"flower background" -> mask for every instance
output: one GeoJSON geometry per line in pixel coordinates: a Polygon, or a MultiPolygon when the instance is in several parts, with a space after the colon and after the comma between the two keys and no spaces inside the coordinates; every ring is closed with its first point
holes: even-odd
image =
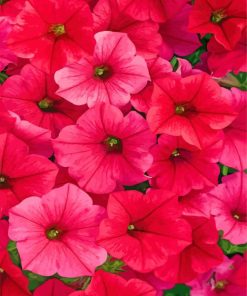
{"type": "Polygon", "coordinates": [[[246,175],[247,171],[246,94],[247,87],[246,52],[246,6],[244,0],[141,0],[0,0],[0,296],[142,296],[187,296],[246,295],[247,217],[246,175]]]}

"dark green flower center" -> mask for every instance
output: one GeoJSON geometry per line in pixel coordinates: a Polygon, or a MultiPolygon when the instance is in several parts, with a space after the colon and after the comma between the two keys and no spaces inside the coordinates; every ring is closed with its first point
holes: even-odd
{"type": "Polygon", "coordinates": [[[104,146],[105,145],[108,152],[122,152],[122,143],[121,139],[117,138],[113,136],[109,136],[104,142],[104,146]]]}
{"type": "Polygon", "coordinates": [[[54,101],[47,98],[45,98],[38,102],[38,105],[41,110],[45,112],[50,112],[54,111],[54,101]]]}
{"type": "Polygon", "coordinates": [[[102,66],[95,67],[94,71],[94,75],[95,77],[103,80],[109,78],[112,74],[111,68],[107,66],[102,65],[102,66]]]}
{"type": "Polygon", "coordinates": [[[129,226],[128,224],[128,229],[129,231],[133,231],[135,228],[136,227],[132,224],[130,224],[129,226]]]}
{"type": "Polygon", "coordinates": [[[228,16],[224,13],[226,12],[222,9],[220,10],[219,10],[212,12],[211,17],[211,22],[217,24],[219,24],[228,16]]]}
{"type": "Polygon", "coordinates": [[[185,106],[181,105],[177,105],[175,108],[175,113],[179,115],[183,114],[186,110],[185,106]]]}
{"type": "Polygon", "coordinates": [[[10,187],[9,183],[8,182],[8,177],[4,176],[5,175],[0,175],[0,189],[6,189],[10,187]]]}
{"type": "Polygon", "coordinates": [[[64,24],[54,24],[50,26],[49,32],[53,33],[56,37],[63,35],[67,32],[66,31],[64,24]]]}
{"type": "Polygon", "coordinates": [[[0,0],[0,5],[2,5],[9,1],[10,0],[0,0]]]}
{"type": "Polygon", "coordinates": [[[172,155],[170,156],[175,157],[179,157],[180,155],[180,153],[178,149],[175,149],[172,153],[172,155]]]}
{"type": "Polygon", "coordinates": [[[62,231],[62,230],[55,228],[51,228],[47,230],[46,233],[46,237],[50,240],[58,240],[61,236],[63,232],[62,231]]]}

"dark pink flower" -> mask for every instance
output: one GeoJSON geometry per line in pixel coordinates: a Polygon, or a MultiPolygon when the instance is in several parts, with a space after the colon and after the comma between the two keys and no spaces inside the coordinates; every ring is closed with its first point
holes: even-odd
{"type": "Polygon", "coordinates": [[[128,115],[124,117],[121,111],[116,107],[106,104],[100,104],[86,111],[77,121],[77,125],[65,127],[61,132],[58,138],[54,140],[54,149],[57,162],[64,167],[69,167],[69,174],[78,181],[79,186],[90,192],[101,194],[113,192],[118,185],[133,185],[144,181],[148,179],[144,174],[151,166],[153,159],[149,151],[149,147],[155,143],[155,136],[151,134],[144,118],[136,112],[132,111],[128,115]]]}
{"type": "Polygon", "coordinates": [[[143,1],[137,0],[117,0],[121,11],[135,19],[142,21],[151,19],[156,22],[163,22],[173,17],[176,13],[182,9],[182,7],[188,2],[185,0],[142,0],[143,1]]]}
{"type": "Polygon", "coordinates": [[[96,5],[94,9],[94,26],[96,32],[103,31],[111,31],[127,33],[129,38],[134,44],[136,48],[138,55],[142,55],[146,58],[152,58],[156,57],[159,52],[159,48],[162,41],[161,37],[158,32],[160,26],[156,23],[148,20],[146,21],[140,21],[136,20],[120,11],[119,7],[116,0],[99,0],[96,5]]]}
{"type": "Polygon", "coordinates": [[[185,195],[193,189],[197,190],[208,189],[217,185],[218,183],[218,176],[220,172],[219,168],[217,164],[219,160],[222,149],[222,140],[211,143],[208,147],[206,147],[202,150],[188,144],[179,137],[168,136],[164,134],[159,137],[157,145],[150,149],[154,159],[152,167],[148,170],[148,174],[152,177],[151,182],[152,186],[156,188],[162,188],[174,191],[179,195],[185,195]]]}
{"type": "Polygon", "coordinates": [[[215,138],[217,131],[227,126],[236,118],[237,114],[234,108],[232,96],[224,97],[225,93],[215,81],[214,82],[208,74],[202,74],[194,75],[179,79],[166,78],[160,81],[155,87],[152,98],[152,106],[147,115],[147,120],[152,131],[158,134],[163,133],[175,136],[182,136],[185,141],[192,145],[202,148],[209,141],[215,138]]]}
{"type": "Polygon", "coordinates": [[[230,175],[223,178],[223,183],[214,188],[208,195],[208,206],[211,207],[211,214],[215,217],[216,225],[218,230],[223,230],[224,234],[223,235],[224,238],[230,240],[234,244],[242,244],[246,243],[247,229],[247,203],[246,199],[247,187],[247,175],[244,173],[237,173],[230,175]]]}
{"type": "Polygon", "coordinates": [[[130,267],[140,272],[149,272],[167,262],[169,256],[178,253],[191,243],[191,230],[188,224],[181,218],[181,209],[178,203],[177,196],[167,191],[155,190],[151,190],[145,196],[137,191],[125,191],[112,193],[109,198],[107,210],[109,218],[102,221],[98,238],[98,243],[102,246],[114,257],[122,260],[130,267]]]}
{"type": "Polygon", "coordinates": [[[20,256],[23,268],[45,276],[50,276],[56,273],[65,277],[73,277],[91,275],[94,273],[96,267],[102,264],[106,259],[106,251],[95,243],[95,239],[98,232],[98,226],[101,220],[104,216],[104,208],[92,204],[92,200],[88,195],[73,184],[67,184],[59,188],[54,189],[41,198],[34,196],[26,199],[16,206],[11,209],[9,215],[9,235],[12,240],[17,241],[17,246],[20,256]]]}
{"type": "Polygon", "coordinates": [[[189,222],[192,228],[192,244],[188,246],[179,254],[174,256],[170,256],[165,264],[161,267],[155,270],[155,275],[159,278],[165,281],[176,283],[185,283],[208,271],[212,268],[220,264],[223,260],[223,252],[217,244],[218,240],[218,233],[216,229],[214,219],[212,218],[208,219],[204,217],[192,217],[185,217],[189,222]]]}
{"type": "Polygon", "coordinates": [[[247,106],[246,93],[236,88],[231,89],[232,94],[236,101],[237,108],[239,111],[239,115],[230,125],[224,129],[224,134],[225,134],[223,150],[220,160],[220,162],[227,166],[237,169],[241,171],[247,168],[247,157],[246,153],[247,133],[247,120],[246,122],[247,106]]]}
{"type": "Polygon", "coordinates": [[[247,62],[246,60],[247,42],[246,38],[247,34],[247,30],[242,32],[242,36],[240,40],[231,51],[227,50],[213,38],[211,38],[207,46],[208,50],[208,66],[214,76],[218,77],[222,77],[228,73],[233,71],[236,75],[240,72],[247,72],[247,62]]]}
{"type": "Polygon", "coordinates": [[[24,66],[19,75],[15,75],[7,79],[3,85],[0,96],[1,100],[7,109],[16,113],[23,119],[43,128],[48,129],[51,131],[53,137],[57,136],[60,130],[67,125],[73,124],[80,115],[86,110],[85,106],[81,107],[75,106],[55,94],[58,87],[55,83],[52,75],[48,75],[29,64],[24,66]]]}
{"type": "Polygon", "coordinates": [[[55,79],[59,87],[57,94],[61,96],[70,102],[76,105],[81,105],[86,104],[90,107],[94,106],[97,102],[103,102],[110,103],[117,106],[122,106],[126,104],[130,101],[130,94],[139,93],[145,86],[150,78],[145,60],[140,56],[136,56],[136,50],[134,44],[131,42],[126,33],[110,32],[100,32],[95,35],[96,45],[93,58],[83,58],[77,63],[72,64],[60,70],[55,73],[55,79]]]}
{"type": "Polygon", "coordinates": [[[246,296],[246,280],[247,268],[246,255],[245,253],[244,258],[238,255],[236,255],[230,259],[224,256],[224,262],[216,267],[212,271],[201,276],[189,284],[192,288],[190,292],[192,296],[246,296]]]}
{"type": "MultiPolygon", "coordinates": [[[[0,220],[0,251],[5,250],[6,250],[9,240],[8,233],[8,222],[5,220],[0,220]]],[[[1,219],[1,215],[0,217],[1,219]]]]}
{"type": "Polygon", "coordinates": [[[68,296],[117,296],[115,295],[122,296],[143,296],[141,295],[150,296],[156,296],[156,292],[154,288],[144,281],[134,278],[127,281],[120,276],[99,270],[95,273],[89,286],[85,291],[78,291],[71,294],[68,296]]]}
{"type": "Polygon", "coordinates": [[[201,46],[201,44],[197,35],[188,31],[188,23],[189,15],[191,11],[191,5],[186,4],[182,10],[177,13],[174,17],[164,23],[160,25],[160,29],[159,31],[163,39],[160,55],[165,58],[169,60],[173,57],[174,54],[181,56],[186,56],[193,53],[197,49],[201,46]]]}
{"type": "Polygon", "coordinates": [[[47,0],[46,5],[38,0],[27,0],[23,8],[16,18],[14,26],[8,40],[9,48],[19,57],[31,59],[31,63],[47,73],[53,73],[67,64],[80,59],[84,55],[91,54],[94,46],[93,33],[93,24],[92,15],[86,2],[82,0],[69,0],[65,1],[55,0],[47,0]]]}
{"type": "Polygon", "coordinates": [[[55,278],[54,278],[47,281],[43,284],[34,290],[33,296],[67,296],[73,292],[74,291],[71,287],[67,286],[62,282],[59,280],[55,278]]]}
{"type": "Polygon", "coordinates": [[[9,64],[18,62],[17,61],[17,58],[9,49],[6,42],[9,34],[11,31],[11,26],[8,19],[5,17],[0,17],[0,72],[9,64]]]}
{"type": "Polygon", "coordinates": [[[12,134],[8,133],[2,133],[0,136],[0,161],[1,165],[0,170],[0,207],[6,214],[8,209],[18,203],[25,198],[32,195],[41,195],[48,192],[54,186],[57,173],[57,168],[54,164],[44,157],[39,155],[29,154],[29,147],[22,141],[17,138],[12,134]]]}

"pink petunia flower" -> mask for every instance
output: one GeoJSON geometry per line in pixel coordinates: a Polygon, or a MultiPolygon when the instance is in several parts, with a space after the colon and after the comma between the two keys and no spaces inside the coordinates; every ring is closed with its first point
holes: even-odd
{"type": "Polygon", "coordinates": [[[215,0],[197,0],[194,5],[190,16],[189,27],[190,31],[195,33],[199,33],[205,35],[209,33],[213,34],[217,42],[223,46],[228,50],[232,50],[241,38],[242,31],[246,28],[246,6],[244,1],[232,0],[223,0],[219,1],[215,0]]]}
{"type": "Polygon", "coordinates": [[[247,44],[247,30],[243,30],[242,36],[240,40],[232,50],[227,50],[214,39],[216,38],[211,38],[207,46],[208,52],[208,66],[214,76],[219,77],[223,77],[228,73],[233,71],[236,75],[240,72],[247,72],[247,62],[246,58],[247,44]]]}
{"type": "Polygon", "coordinates": [[[218,240],[218,233],[216,229],[214,219],[212,218],[208,219],[204,217],[195,217],[191,216],[186,218],[189,222],[192,228],[192,244],[188,246],[179,254],[174,256],[170,256],[165,264],[161,267],[155,270],[155,275],[162,280],[175,283],[185,283],[195,278],[200,274],[204,273],[208,271],[212,268],[220,264],[223,260],[223,252],[217,244],[218,240]]]}
{"type": "Polygon", "coordinates": [[[179,137],[170,136],[163,134],[158,138],[158,144],[151,148],[151,152],[154,158],[153,166],[148,170],[148,174],[152,177],[151,183],[154,188],[162,188],[173,191],[182,196],[188,194],[192,189],[199,190],[208,190],[218,184],[218,176],[220,172],[217,162],[219,161],[222,149],[222,140],[213,142],[207,147],[200,151],[197,147],[188,144],[179,137]]]}
{"type": "Polygon", "coordinates": [[[23,142],[10,133],[1,133],[0,138],[0,209],[3,209],[5,215],[9,208],[17,204],[26,197],[33,195],[41,195],[48,192],[54,186],[57,173],[57,166],[44,157],[39,155],[29,154],[29,147],[23,142]]]}
{"type": "Polygon", "coordinates": [[[32,295],[30,291],[28,289],[28,284],[29,284],[28,280],[23,274],[20,268],[13,264],[7,250],[3,250],[5,251],[0,251],[0,274],[1,296],[30,296],[32,295]]]}
{"type": "Polygon", "coordinates": [[[137,0],[117,0],[120,6],[120,10],[133,18],[138,20],[143,21],[151,19],[156,22],[163,22],[173,17],[176,13],[182,9],[182,7],[189,1],[183,0],[141,0],[143,1],[137,0]]]}
{"type": "Polygon", "coordinates": [[[69,296],[116,296],[116,295],[121,296],[143,296],[141,295],[150,296],[156,296],[156,292],[154,288],[144,281],[134,278],[127,281],[120,276],[100,270],[95,273],[89,286],[85,291],[78,291],[71,294],[69,296]]]}
{"type": "Polygon", "coordinates": [[[145,60],[140,56],[136,56],[136,50],[134,44],[131,42],[126,33],[110,32],[105,31],[95,34],[96,44],[93,58],[83,58],[78,62],[63,68],[55,73],[55,80],[59,86],[57,94],[76,105],[80,105],[87,104],[90,108],[98,102],[106,102],[118,106],[126,105],[130,100],[130,94],[139,93],[145,86],[150,78],[145,60]]]}
{"type": "Polygon", "coordinates": [[[175,79],[167,78],[160,81],[154,90],[152,98],[152,106],[147,115],[147,120],[152,131],[158,134],[163,133],[175,136],[182,136],[184,140],[190,144],[202,149],[205,144],[215,138],[217,131],[229,125],[236,117],[237,113],[234,109],[232,95],[224,97],[225,93],[217,83],[211,79],[210,75],[202,74],[194,75],[179,79],[175,79]]]}
{"type": "Polygon", "coordinates": [[[155,143],[155,136],[151,134],[146,122],[142,116],[133,111],[124,117],[121,111],[116,107],[105,104],[100,104],[86,111],[78,120],[76,125],[65,127],[61,132],[58,138],[54,140],[53,145],[57,162],[64,167],[69,167],[69,174],[78,181],[79,186],[87,191],[100,194],[109,193],[115,190],[118,185],[133,185],[144,181],[148,179],[144,174],[151,166],[153,159],[148,149],[155,143]]]}
{"type": "Polygon", "coordinates": [[[159,31],[162,37],[163,41],[160,54],[164,58],[170,60],[173,56],[175,54],[179,56],[185,56],[193,53],[197,49],[201,46],[201,44],[197,35],[188,31],[188,21],[189,15],[191,11],[191,5],[186,4],[182,10],[177,13],[174,17],[164,23],[160,25],[160,29],[159,31]]]}
{"type": "Polygon", "coordinates": [[[93,31],[92,25],[93,25],[92,15],[88,4],[82,0],[69,0],[65,1],[55,0],[47,0],[45,6],[43,2],[37,0],[27,0],[23,8],[16,18],[13,30],[9,36],[8,43],[9,47],[18,57],[25,58],[29,58],[32,64],[47,73],[53,73],[67,64],[79,60],[81,56],[91,54],[94,46],[93,31]]]}
{"type": "Polygon", "coordinates": [[[246,253],[243,258],[242,256],[236,255],[230,259],[228,257],[224,257],[224,262],[216,267],[210,272],[203,275],[199,277],[195,280],[189,283],[192,288],[190,292],[192,296],[246,296],[246,278],[247,270],[246,253]]]}
{"type": "Polygon", "coordinates": [[[151,190],[145,196],[137,191],[125,191],[112,193],[109,198],[107,210],[109,217],[101,222],[98,243],[102,246],[114,257],[123,260],[128,266],[137,271],[142,272],[149,272],[162,265],[167,261],[169,256],[179,253],[187,246],[191,243],[191,230],[189,225],[185,220],[181,219],[181,209],[178,203],[177,196],[170,192],[158,190],[151,190]]]}
{"type": "Polygon", "coordinates": [[[17,58],[14,53],[11,52],[7,46],[7,43],[6,43],[8,36],[11,31],[11,26],[8,19],[5,17],[0,17],[0,72],[9,64],[18,62],[17,61],[17,58]]]}
{"type": "Polygon", "coordinates": [[[60,130],[67,125],[73,124],[80,115],[86,110],[86,106],[78,107],[68,102],[55,94],[58,87],[55,83],[52,75],[48,75],[38,69],[30,64],[23,67],[20,74],[8,78],[3,85],[0,95],[1,100],[7,109],[16,113],[23,119],[28,121],[31,123],[51,131],[53,137],[57,136],[60,130]]]}
{"type": "Polygon", "coordinates": [[[157,23],[150,21],[140,21],[136,20],[129,16],[121,12],[117,3],[117,0],[99,0],[95,6],[93,15],[94,17],[94,27],[96,32],[103,31],[111,31],[127,33],[129,38],[134,44],[137,50],[137,54],[149,59],[157,57],[162,40],[160,34],[158,33],[159,27],[157,23]]]}
{"type": "Polygon", "coordinates": [[[95,238],[98,232],[98,226],[104,215],[105,209],[99,206],[92,205],[92,200],[88,195],[73,184],[67,184],[59,188],[54,189],[41,198],[34,196],[26,199],[16,206],[11,209],[9,215],[9,235],[11,239],[17,241],[17,246],[20,256],[23,268],[45,276],[50,276],[56,273],[65,277],[73,277],[91,275],[94,273],[96,267],[102,264],[106,259],[106,251],[95,243],[95,238]]]}
{"type": "Polygon", "coordinates": [[[59,280],[55,278],[54,278],[47,281],[43,284],[34,290],[33,296],[67,296],[71,294],[74,290],[70,287],[64,284],[64,283],[59,280]]]}
{"type": "Polygon", "coordinates": [[[224,129],[224,134],[225,134],[223,150],[220,160],[221,163],[225,165],[236,169],[242,171],[247,168],[247,156],[246,152],[247,134],[247,122],[246,118],[247,110],[247,106],[246,93],[236,88],[232,88],[231,91],[233,96],[236,100],[236,104],[238,105],[239,115],[230,125],[224,129]]]}
{"type": "Polygon", "coordinates": [[[223,235],[224,238],[230,240],[234,244],[242,244],[246,243],[247,231],[247,203],[246,199],[247,191],[247,175],[244,173],[235,173],[235,174],[227,176],[223,178],[223,183],[219,185],[211,191],[208,195],[208,199],[209,207],[211,207],[211,214],[215,217],[216,225],[218,230],[223,230],[224,234],[223,235]]]}

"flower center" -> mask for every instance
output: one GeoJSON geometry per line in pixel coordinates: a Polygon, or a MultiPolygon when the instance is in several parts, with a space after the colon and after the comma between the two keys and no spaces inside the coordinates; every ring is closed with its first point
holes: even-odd
{"type": "Polygon", "coordinates": [[[0,273],[4,273],[4,269],[0,268],[0,273]]]}
{"type": "Polygon", "coordinates": [[[45,112],[49,112],[54,111],[54,101],[47,98],[44,99],[38,102],[38,105],[41,110],[45,112]]]}
{"type": "Polygon", "coordinates": [[[62,230],[55,228],[50,228],[52,229],[48,229],[46,232],[46,237],[50,240],[58,240],[61,236],[63,232],[62,231],[62,230]]]}
{"type": "Polygon", "coordinates": [[[179,115],[183,114],[185,111],[186,111],[184,106],[182,105],[177,105],[175,108],[175,113],[179,115]]]}
{"type": "Polygon", "coordinates": [[[175,149],[172,153],[172,155],[170,156],[175,157],[179,157],[180,155],[180,153],[178,149],[175,149]]]}
{"type": "Polygon", "coordinates": [[[0,5],[2,5],[9,1],[10,0],[0,0],[0,5]]]}
{"type": "Polygon", "coordinates": [[[233,212],[232,215],[234,219],[240,222],[247,222],[247,215],[245,213],[233,212]]]}
{"type": "Polygon", "coordinates": [[[65,27],[64,24],[54,24],[50,26],[49,32],[55,33],[53,34],[57,37],[62,35],[66,33],[65,27]]]}
{"type": "Polygon", "coordinates": [[[110,136],[104,141],[104,145],[105,145],[108,152],[121,152],[122,150],[122,143],[121,139],[111,136],[110,136]]]}
{"type": "Polygon", "coordinates": [[[219,280],[221,281],[217,281],[215,284],[215,290],[224,290],[226,285],[229,283],[225,280],[219,280]]]}
{"type": "Polygon", "coordinates": [[[0,189],[5,189],[10,187],[10,185],[8,183],[8,178],[5,176],[4,175],[0,175],[0,189]]]}
{"type": "Polygon", "coordinates": [[[131,231],[135,229],[135,226],[133,224],[129,224],[131,225],[128,225],[128,230],[131,231]]]}
{"type": "Polygon", "coordinates": [[[95,77],[103,80],[109,78],[111,76],[112,72],[110,67],[102,65],[102,66],[95,67],[94,71],[94,75],[95,77]]]}
{"type": "Polygon", "coordinates": [[[226,12],[222,9],[220,10],[219,10],[212,12],[211,17],[211,22],[217,24],[219,24],[228,16],[224,13],[226,12]]]}

